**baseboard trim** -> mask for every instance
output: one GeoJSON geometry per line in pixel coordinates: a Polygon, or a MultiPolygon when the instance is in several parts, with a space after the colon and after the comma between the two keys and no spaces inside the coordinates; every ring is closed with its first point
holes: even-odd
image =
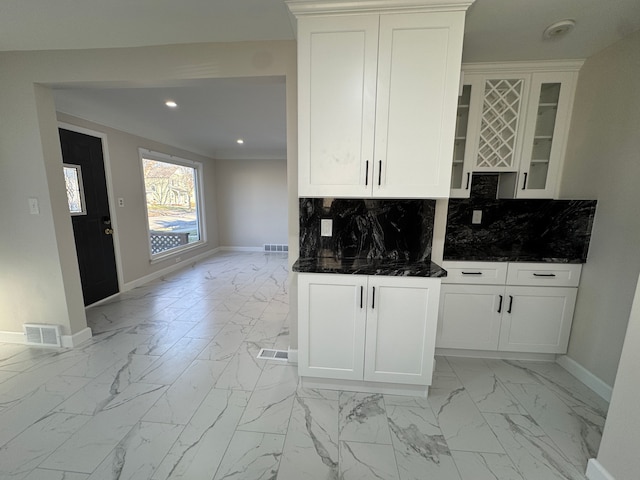
{"type": "Polygon", "coordinates": [[[615,480],[615,478],[599,463],[597,459],[592,458],[588,460],[586,475],[587,480],[615,480]]]}
{"type": "MultiPolygon", "coordinates": [[[[64,348],[72,348],[92,338],[92,333],[91,328],[87,327],[71,335],[60,335],[61,346],[64,348]]],[[[26,342],[24,332],[18,332],[0,331],[0,343],[25,344],[26,342]]],[[[39,348],[51,348],[51,346],[43,345],[42,346],[36,345],[30,345],[39,348]]],[[[55,345],[53,348],[57,348],[55,345]]]]}
{"type": "Polygon", "coordinates": [[[87,327],[72,335],[61,335],[61,341],[62,347],[68,348],[72,348],[77,346],[93,337],[92,334],[91,328],[87,327]]]}
{"type": "Polygon", "coordinates": [[[23,332],[0,331],[0,343],[4,343],[23,344],[25,343],[25,336],[23,332]]]}
{"type": "Polygon", "coordinates": [[[612,387],[607,384],[573,359],[566,355],[560,355],[556,360],[557,363],[592,390],[609,403],[611,401],[612,391],[612,387]]]}
{"type": "MultiPolygon", "coordinates": [[[[218,247],[221,251],[244,252],[264,252],[264,247],[255,247],[225,246],[221,246],[223,247],[218,247]]],[[[279,253],[277,252],[266,252],[269,253],[279,253]]],[[[281,253],[287,253],[285,252],[278,252],[281,253]]]]}
{"type": "Polygon", "coordinates": [[[298,363],[298,350],[296,349],[291,349],[289,346],[288,351],[288,363],[297,365],[298,363]]]}
{"type": "Polygon", "coordinates": [[[217,247],[213,249],[192,257],[190,257],[178,263],[171,265],[153,273],[145,276],[124,284],[122,288],[122,293],[144,285],[152,281],[192,264],[196,263],[217,253],[224,249],[223,247],[217,247]]]}

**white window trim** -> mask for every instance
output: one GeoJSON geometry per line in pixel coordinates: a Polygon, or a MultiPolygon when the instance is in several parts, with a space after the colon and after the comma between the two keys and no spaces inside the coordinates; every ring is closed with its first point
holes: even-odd
{"type": "Polygon", "coordinates": [[[203,180],[203,163],[143,148],[139,148],[139,163],[141,175],[145,217],[145,222],[147,233],[147,243],[149,256],[151,264],[157,263],[185,252],[191,250],[205,246],[207,243],[205,217],[205,204],[203,180]],[[155,254],[151,252],[150,232],[148,210],[146,196],[146,190],[143,161],[144,159],[155,160],[161,162],[166,162],[189,167],[196,169],[197,193],[197,218],[200,237],[198,241],[155,254]]]}

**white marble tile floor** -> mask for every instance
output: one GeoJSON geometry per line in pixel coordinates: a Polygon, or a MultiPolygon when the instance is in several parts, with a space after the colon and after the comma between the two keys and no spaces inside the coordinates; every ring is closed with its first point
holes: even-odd
{"type": "Polygon", "coordinates": [[[289,344],[288,270],[286,254],[224,252],[86,311],[93,338],[75,349],[52,350],[0,343],[0,480],[173,480],[370,480],[583,480],[587,460],[597,453],[608,405],[557,364],[444,357],[437,357],[435,379],[428,399],[301,388],[295,365],[255,359],[260,348],[287,348],[289,344]]]}

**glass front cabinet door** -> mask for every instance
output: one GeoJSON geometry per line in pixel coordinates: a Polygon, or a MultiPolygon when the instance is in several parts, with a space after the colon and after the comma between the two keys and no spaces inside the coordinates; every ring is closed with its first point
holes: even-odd
{"type": "Polygon", "coordinates": [[[454,144],[450,197],[455,198],[468,198],[470,194],[471,183],[477,146],[476,141],[478,124],[474,119],[478,117],[481,106],[482,99],[479,93],[482,84],[480,77],[465,77],[458,100],[454,144]]]}
{"type": "Polygon", "coordinates": [[[518,198],[554,198],[562,160],[566,144],[575,78],[575,73],[536,73],[532,75],[529,106],[527,115],[522,158],[515,195],[518,198]]]}

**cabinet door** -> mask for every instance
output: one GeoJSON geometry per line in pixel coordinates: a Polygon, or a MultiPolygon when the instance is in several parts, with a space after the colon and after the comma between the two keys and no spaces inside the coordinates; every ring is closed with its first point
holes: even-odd
{"type": "Polygon", "coordinates": [[[540,73],[532,75],[531,89],[524,138],[523,152],[518,185],[515,193],[517,198],[554,198],[556,191],[556,186],[560,168],[565,149],[574,89],[575,73],[540,73]]]}
{"type": "Polygon", "coordinates": [[[299,320],[299,375],[304,376],[343,379],[362,380],[363,374],[364,342],[366,315],[366,292],[367,278],[363,276],[346,275],[298,274],[299,320]]]}
{"type": "Polygon", "coordinates": [[[500,333],[499,350],[547,353],[566,353],[573,315],[577,291],[577,288],[543,287],[507,287],[502,325],[500,333]]]}
{"type": "Polygon", "coordinates": [[[451,164],[461,63],[464,12],[381,15],[379,50],[375,137],[375,151],[373,197],[449,197],[451,164]]]}
{"type": "Polygon", "coordinates": [[[485,76],[483,88],[483,102],[479,122],[477,145],[477,153],[474,171],[507,172],[517,172],[519,165],[519,161],[522,148],[522,136],[524,124],[522,116],[526,109],[526,104],[528,97],[528,86],[529,74],[520,76],[502,77],[485,76]]]}
{"type": "Polygon", "coordinates": [[[434,354],[440,279],[396,277],[377,277],[369,277],[368,314],[366,332],[365,364],[364,379],[371,381],[426,385],[431,384],[434,354]]]}
{"type": "Polygon", "coordinates": [[[373,141],[375,117],[376,78],[379,15],[361,15],[345,17],[315,18],[299,18],[298,23],[298,90],[299,196],[328,196],[357,197],[370,196],[373,173],[373,141]]]}
{"type": "Polygon", "coordinates": [[[497,350],[501,323],[501,313],[504,309],[504,287],[491,285],[443,285],[441,290],[438,321],[438,331],[436,339],[436,346],[440,348],[456,348],[486,350],[497,350]]]}
{"type": "Polygon", "coordinates": [[[452,171],[450,188],[450,198],[468,198],[470,194],[473,169],[476,156],[476,142],[472,141],[477,137],[477,133],[479,114],[482,103],[482,79],[477,76],[464,76],[464,84],[458,98],[457,114],[455,130],[452,171]]]}

